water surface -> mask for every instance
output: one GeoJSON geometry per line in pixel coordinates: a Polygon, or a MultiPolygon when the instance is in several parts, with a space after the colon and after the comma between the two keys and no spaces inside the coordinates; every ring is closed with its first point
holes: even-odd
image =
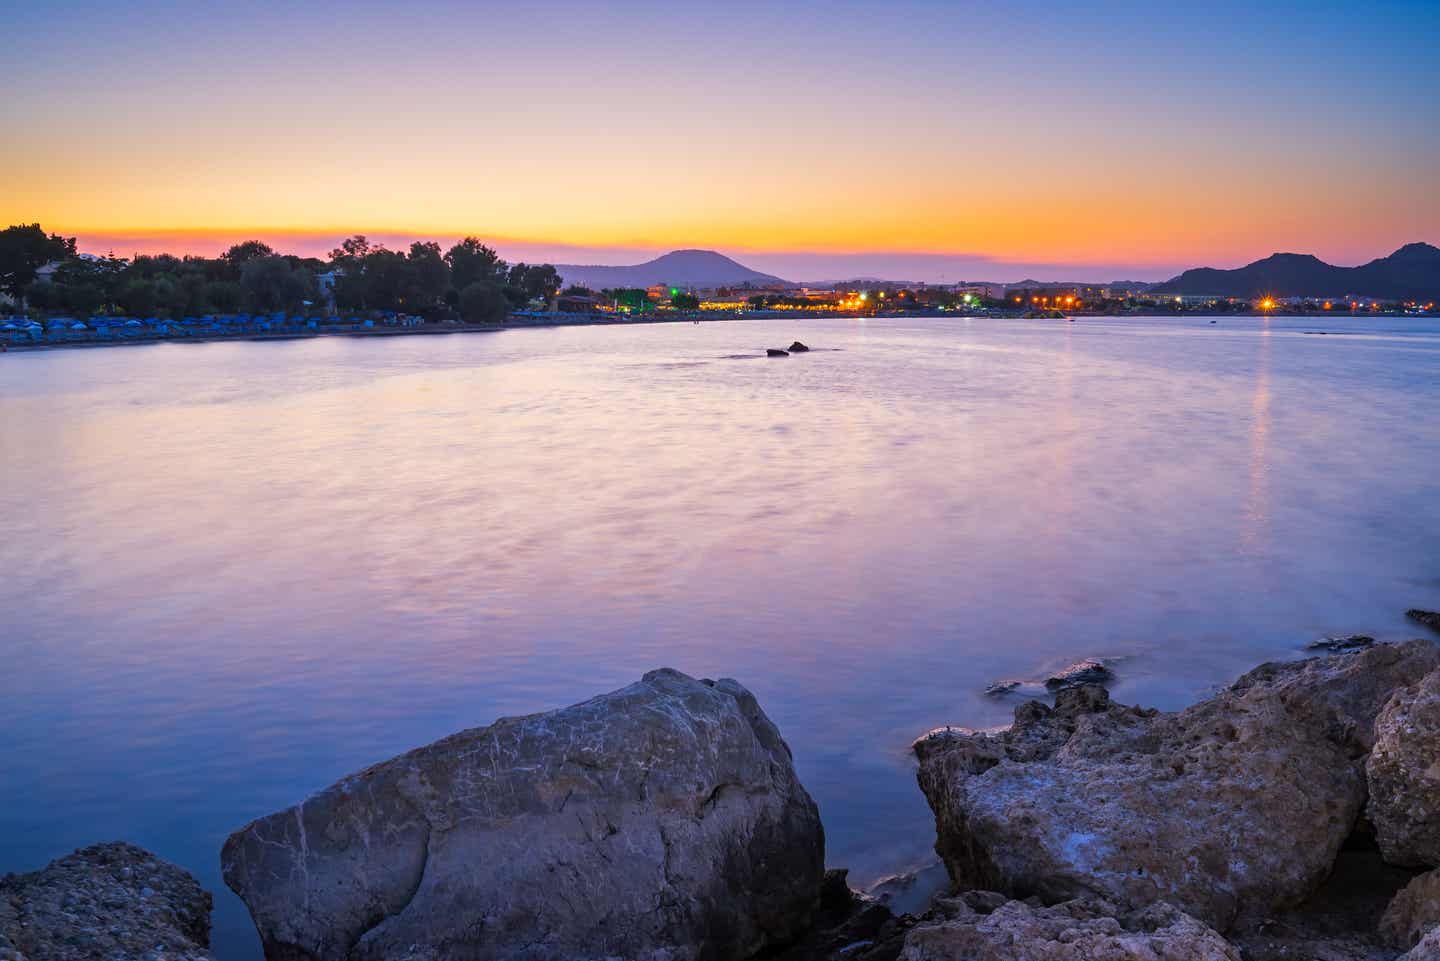
{"type": "Polygon", "coordinates": [[[217,854],[226,833],[369,763],[494,717],[558,707],[628,683],[656,665],[745,682],[784,732],[827,826],[829,859],[861,882],[924,859],[934,831],[905,750],[913,736],[939,723],[998,724],[1014,706],[979,693],[995,677],[1033,676],[1079,655],[1124,655],[1117,697],[1178,707],[1264,658],[1289,657],[1317,635],[1357,631],[1408,638],[1405,607],[1439,607],[1440,323],[1394,319],[1226,319],[767,321],[510,331],[495,335],[164,345],[0,356],[0,567],[6,587],[0,645],[5,762],[0,772],[0,870],[27,870],[93,840],[129,838],[186,867],[216,894],[215,945],[221,961],[254,961],[260,950],[242,905],[220,883],[217,854]],[[775,360],[749,356],[797,337],[824,351],[775,360]]]}

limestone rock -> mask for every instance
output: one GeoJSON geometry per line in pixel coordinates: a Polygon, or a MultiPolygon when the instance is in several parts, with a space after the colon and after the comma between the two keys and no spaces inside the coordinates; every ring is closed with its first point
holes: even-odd
{"type": "Polygon", "coordinates": [[[1370,795],[1368,810],[1382,854],[1393,863],[1417,867],[1440,867],[1440,670],[1423,678],[1419,683],[1396,692],[1378,716],[1375,728],[1377,742],[1365,765],[1370,795]]]}
{"type": "Polygon", "coordinates": [[[1307,645],[1307,650],[1337,652],[1351,651],[1373,646],[1376,642],[1375,638],[1368,635],[1352,634],[1353,635],[1328,636],[1314,641],[1307,645]]]}
{"type": "Polygon", "coordinates": [[[334,961],[618,958],[675,961],[743,958],[801,933],[815,908],[823,873],[823,835],[816,808],[795,776],[789,749],[749,692],[733,680],[699,681],[667,669],[650,672],[638,683],[565,709],[498,722],[460,733],[352,775],[289,810],[261,818],[232,835],[221,852],[225,881],[248,905],[270,961],[334,961]]]}
{"type": "Polygon", "coordinates": [[[1400,957],[1396,961],[1440,961],[1440,926],[1429,930],[1417,945],[1400,957]]]}
{"type": "Polygon", "coordinates": [[[12,961],[152,961],[214,961],[209,951],[211,897],[188,872],[130,844],[106,842],[81,849],[33,873],[0,877],[0,957],[12,961]]]}
{"type": "Polygon", "coordinates": [[[1045,687],[1052,691],[1092,683],[1097,684],[1108,683],[1114,679],[1114,673],[1104,659],[1087,658],[1063,668],[1044,680],[1045,687]]]}
{"type": "Polygon", "coordinates": [[[925,913],[934,897],[948,890],[949,878],[944,866],[937,860],[922,867],[906,872],[882,878],[867,889],[866,894],[897,915],[921,915],[925,913]]]}
{"type": "Polygon", "coordinates": [[[1054,710],[1034,700],[1017,706],[1013,727],[999,733],[943,729],[916,742],[920,784],[937,818],[937,850],[958,887],[996,889],[1013,896],[1039,895],[1046,902],[1098,895],[1133,909],[1163,900],[1224,932],[1246,915],[1294,905],[1318,888],[1359,816],[1366,794],[1361,762],[1373,742],[1374,717],[1393,691],[1440,666],[1440,648],[1419,641],[1302,661],[1262,665],[1215,696],[1179,713],[1165,713],[1113,704],[1102,687],[1087,685],[1059,692],[1054,710]]]}
{"type": "Polygon", "coordinates": [[[907,933],[900,961],[1240,961],[1240,954],[1212,929],[1167,904],[1158,903],[1136,912],[1120,913],[1115,905],[1096,899],[1077,899],[1051,907],[1037,907],[1013,900],[987,913],[958,911],[953,919],[916,926],[907,933]]]}
{"type": "Polygon", "coordinates": [[[1420,874],[1394,897],[1380,921],[1380,930],[1389,942],[1398,947],[1408,949],[1417,944],[1428,930],[1440,924],[1440,870],[1420,874]]]}

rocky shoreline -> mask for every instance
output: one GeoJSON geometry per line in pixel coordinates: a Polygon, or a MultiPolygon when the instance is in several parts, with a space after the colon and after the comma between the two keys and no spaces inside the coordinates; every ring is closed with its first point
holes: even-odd
{"type": "MultiPolygon", "coordinates": [[[[824,871],[824,835],[818,810],[795,774],[789,747],[749,691],[733,680],[697,680],[667,668],[582,704],[468,730],[353,774],[291,808],[259,819],[232,834],[221,855],[224,879],[250,909],[269,961],[415,961],[614,958],[653,961],[1270,961],[1440,961],[1440,648],[1428,639],[1383,645],[1357,635],[1304,660],[1263,664],[1189,709],[1166,712],[1112,702],[1104,664],[1084,661],[1044,699],[1022,700],[1004,731],[941,728],[915,741],[919,785],[934,813],[942,875],[893,879],[869,895],[850,890],[843,870],[824,871]]],[[[187,872],[119,842],[82,849],[34,873],[0,878],[0,961],[208,960],[210,897],[187,872]]],[[[1435,629],[1440,615],[1414,610],[1412,619],[1435,629]]]]}

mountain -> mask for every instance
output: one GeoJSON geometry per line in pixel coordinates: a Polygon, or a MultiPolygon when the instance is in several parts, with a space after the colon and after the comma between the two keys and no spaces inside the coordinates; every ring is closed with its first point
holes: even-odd
{"type": "Polygon", "coordinates": [[[626,266],[577,265],[556,265],[565,284],[578,284],[594,290],[625,287],[641,288],[659,284],[681,287],[707,288],[721,286],[788,284],[780,278],[753,270],[715,251],[699,250],[676,250],[642,264],[626,266]]]}
{"type": "Polygon", "coordinates": [[[1311,255],[1279,253],[1237,269],[1195,268],[1150,289],[1157,293],[1213,295],[1250,298],[1266,295],[1282,297],[1357,295],[1385,299],[1430,299],[1440,296],[1440,248],[1424,243],[1411,243],[1389,255],[1358,267],[1343,267],[1328,264],[1311,255]]]}

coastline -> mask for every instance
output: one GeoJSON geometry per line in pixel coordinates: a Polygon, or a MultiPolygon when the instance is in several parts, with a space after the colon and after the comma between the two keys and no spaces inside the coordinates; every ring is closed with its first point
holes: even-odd
{"type": "MultiPolygon", "coordinates": [[[[1424,772],[1440,750],[1440,649],[1432,638],[1386,643],[1355,635],[1312,642],[1309,657],[1262,663],[1210,696],[1174,712],[1119,704],[1095,672],[1070,674],[1044,696],[1017,701],[1012,725],[998,729],[938,728],[913,742],[919,788],[935,814],[935,863],[857,891],[842,868],[826,868],[821,814],[800,781],[782,734],[743,684],[657,668],[629,686],[565,707],[464,730],[356,772],[297,803],[235,829],[221,851],[223,880],[247,905],[267,958],[448,957],[458,945],[484,949],[480,956],[559,961],[597,956],[767,961],[1039,961],[1273,961],[1304,956],[1369,961],[1434,961],[1440,948],[1440,806],[1424,772]]],[[[124,841],[85,847],[36,871],[0,881],[0,959],[86,961],[158,946],[190,961],[209,961],[211,896],[184,870],[124,841]]],[[[1410,620],[1440,633],[1440,613],[1411,609],[1410,620]]]]}
{"type": "MultiPolygon", "coordinates": [[[[513,330],[589,326],[625,326],[651,324],[686,324],[757,320],[886,319],[1048,320],[1059,323],[1096,319],[1105,320],[1152,317],[1175,318],[1187,316],[1167,313],[1079,314],[1056,317],[1036,317],[1020,312],[1001,312],[985,314],[926,311],[866,315],[840,311],[795,312],[762,310],[719,314],[700,312],[678,316],[614,315],[517,315],[505,324],[455,324],[350,330],[310,330],[274,333],[249,333],[230,336],[139,336],[122,338],[70,340],[51,343],[0,343],[0,354],[95,348],[139,346],[172,343],[264,342],[309,340],[325,338],[376,338],[491,333],[513,330]]],[[[1229,319],[1324,319],[1342,315],[1310,314],[1249,314],[1215,315],[1229,319]]],[[[1394,314],[1344,316],[1389,317],[1394,314]]],[[[1195,318],[1212,316],[1195,313],[1195,318]]]]}

